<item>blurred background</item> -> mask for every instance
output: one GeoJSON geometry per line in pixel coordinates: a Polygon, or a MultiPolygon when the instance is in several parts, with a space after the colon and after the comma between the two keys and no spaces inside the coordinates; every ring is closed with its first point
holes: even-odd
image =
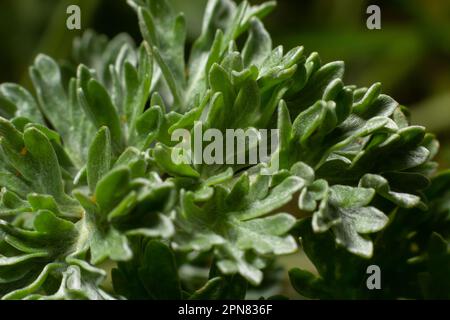
{"type": "MultiPolygon", "coordinates": [[[[441,168],[450,168],[450,0],[278,0],[278,7],[265,21],[267,28],[273,36],[274,45],[283,44],[287,49],[302,44],[308,53],[318,51],[323,61],[344,60],[346,64],[345,83],[368,86],[375,82],[382,82],[384,92],[392,96],[403,105],[410,107],[413,124],[423,125],[436,134],[441,142],[441,151],[438,157],[441,168]],[[373,3],[381,7],[382,30],[367,30],[366,25],[366,8],[373,3]]],[[[73,39],[86,29],[93,29],[110,37],[126,31],[140,43],[141,39],[135,13],[127,5],[125,0],[0,0],[0,82],[17,82],[29,88],[28,68],[37,53],[43,52],[61,60],[69,58],[73,39]],[[80,5],[82,15],[82,31],[69,31],[66,27],[66,8],[72,4],[80,5]]],[[[172,0],[174,7],[186,14],[188,29],[188,42],[191,43],[200,32],[202,16],[207,0],[172,0]]],[[[293,258],[288,256],[283,264],[292,265],[302,264],[304,268],[314,270],[303,254],[293,258]]],[[[251,3],[263,2],[255,0],[251,3]]]]}
{"type": "MultiPolygon", "coordinates": [[[[425,126],[437,135],[442,145],[438,160],[443,167],[450,168],[450,0],[279,0],[277,9],[265,20],[267,28],[274,38],[274,44],[281,44],[288,48],[298,45],[304,45],[307,52],[318,51],[323,61],[342,60],[346,62],[346,83],[367,86],[374,82],[382,82],[384,92],[392,96],[402,104],[411,108],[412,122],[425,126]],[[367,30],[366,25],[366,8],[373,3],[381,7],[382,30],[367,30]]],[[[28,68],[37,53],[43,52],[57,59],[69,58],[73,38],[88,28],[104,33],[111,37],[121,32],[126,32],[132,35],[137,41],[141,40],[135,15],[124,0],[0,0],[0,82],[18,82],[29,88],[28,68]],[[65,27],[67,7],[72,4],[80,5],[82,15],[82,31],[70,31],[65,27]]],[[[176,8],[185,12],[188,24],[188,41],[192,42],[199,33],[206,0],[171,0],[176,8]]],[[[263,0],[253,0],[254,4],[263,0]]]]}

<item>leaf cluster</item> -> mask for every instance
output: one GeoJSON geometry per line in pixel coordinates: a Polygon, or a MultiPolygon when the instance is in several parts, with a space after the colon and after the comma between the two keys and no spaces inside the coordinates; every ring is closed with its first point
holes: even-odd
{"type": "Polygon", "coordinates": [[[248,290],[258,293],[277,280],[274,265],[277,256],[295,253],[301,247],[317,268],[318,276],[297,268],[289,273],[294,288],[304,296],[315,298],[419,298],[448,297],[450,214],[448,172],[433,178],[438,142],[422,127],[409,125],[407,110],[382,92],[379,82],[367,89],[343,84],[344,62],[323,63],[316,52],[306,55],[302,46],[287,51],[275,46],[260,20],[274,8],[272,1],[253,7],[245,1],[238,5],[228,0],[210,0],[206,8],[201,34],[192,47],[189,57],[185,58],[185,23],[183,15],[175,12],[165,0],[129,0],[137,14],[144,42],[138,46],[125,34],[109,40],[90,31],[75,41],[73,60],[60,65],[48,56],[38,55],[30,71],[36,95],[15,84],[0,84],[0,297],[10,299],[244,299],[248,290]],[[280,142],[269,162],[279,161],[280,169],[269,176],[263,173],[269,164],[243,165],[176,164],[170,156],[177,147],[170,134],[180,128],[194,132],[197,125],[205,129],[279,129],[280,142]],[[377,263],[386,273],[386,291],[371,294],[364,286],[365,266],[377,263]],[[111,267],[112,284],[105,280],[111,267]]]}

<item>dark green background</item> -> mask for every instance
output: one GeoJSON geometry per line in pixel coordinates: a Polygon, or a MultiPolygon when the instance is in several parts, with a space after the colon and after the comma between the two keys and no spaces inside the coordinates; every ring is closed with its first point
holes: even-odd
{"type": "MultiPolygon", "coordinates": [[[[450,0],[391,0],[387,1],[343,0],[279,0],[277,9],[266,20],[266,24],[274,39],[274,44],[281,44],[289,48],[299,44],[305,46],[307,52],[318,51],[324,61],[345,60],[347,70],[345,83],[367,86],[376,81],[383,82],[383,90],[405,105],[411,107],[413,123],[424,125],[437,134],[443,146],[438,159],[443,167],[450,167],[450,0]],[[366,7],[371,4],[380,5],[382,14],[382,30],[368,30],[366,26],[366,7]]],[[[29,87],[27,70],[37,52],[44,52],[58,59],[63,59],[69,56],[72,41],[80,32],[67,30],[65,26],[67,5],[78,4],[82,11],[82,29],[91,28],[111,36],[121,32],[128,32],[139,42],[140,36],[134,12],[127,5],[125,0],[0,0],[0,82],[19,82],[29,87]]],[[[190,42],[198,34],[206,0],[172,0],[176,8],[186,13],[190,42]]]]}

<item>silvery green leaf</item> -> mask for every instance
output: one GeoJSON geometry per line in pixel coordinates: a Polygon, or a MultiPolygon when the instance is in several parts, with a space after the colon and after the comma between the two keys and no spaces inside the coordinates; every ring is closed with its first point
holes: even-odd
{"type": "Polygon", "coordinates": [[[87,171],[87,177],[89,186],[91,191],[95,191],[96,186],[98,181],[110,170],[112,160],[111,139],[108,127],[102,127],[98,132],[93,141],[90,147],[88,156],[87,171]]]}
{"type": "Polygon", "coordinates": [[[13,117],[23,117],[28,118],[34,122],[40,123],[44,122],[42,115],[34,98],[27,90],[20,86],[15,84],[9,83],[11,84],[7,83],[0,85],[0,101],[4,100],[13,106],[15,110],[9,114],[13,117]]]}
{"type": "Polygon", "coordinates": [[[30,74],[37,92],[39,104],[42,111],[45,116],[58,131],[64,136],[66,135],[70,124],[68,121],[68,117],[64,116],[66,110],[64,110],[69,104],[67,95],[62,85],[62,82],[60,69],[56,62],[51,58],[45,55],[38,55],[35,61],[34,66],[30,68],[30,74]]]}
{"type": "Polygon", "coordinates": [[[327,202],[322,201],[319,210],[314,213],[313,218],[313,229],[318,232],[324,232],[331,228],[336,238],[336,242],[344,247],[352,253],[365,257],[371,257],[373,253],[373,245],[370,239],[363,236],[365,234],[373,233],[381,230],[387,225],[388,219],[384,213],[372,206],[368,206],[375,194],[375,190],[367,188],[356,188],[337,185],[330,188],[330,197],[327,202]]]}
{"type": "Polygon", "coordinates": [[[421,201],[420,197],[416,195],[405,193],[396,192],[390,190],[389,182],[383,177],[378,175],[366,174],[361,180],[359,184],[362,187],[368,188],[372,188],[376,190],[378,194],[392,201],[399,206],[407,208],[411,208],[419,205],[421,201]]]}
{"type": "Polygon", "coordinates": [[[269,188],[270,177],[260,176],[252,183],[244,176],[238,180],[231,191],[221,188],[216,188],[213,197],[200,208],[195,202],[194,193],[184,193],[182,200],[182,214],[180,223],[186,227],[190,226],[196,229],[195,235],[180,234],[177,243],[183,250],[192,249],[206,251],[216,247],[217,265],[222,272],[226,274],[238,272],[249,281],[256,284],[261,281],[261,274],[257,267],[251,262],[246,260],[244,253],[249,250],[254,250],[262,254],[285,254],[295,250],[296,244],[292,237],[286,235],[295,222],[292,216],[285,214],[265,216],[290,201],[294,193],[302,188],[303,184],[302,179],[295,177],[288,178],[273,188],[269,188]],[[214,214],[223,210],[223,215],[214,214]],[[236,235],[230,237],[231,233],[236,235]]]}
{"type": "Polygon", "coordinates": [[[250,31],[249,36],[244,47],[243,52],[244,65],[249,66],[253,64],[257,66],[260,66],[266,58],[268,54],[272,49],[272,41],[270,36],[260,21],[254,18],[251,22],[251,27],[250,31]]]}

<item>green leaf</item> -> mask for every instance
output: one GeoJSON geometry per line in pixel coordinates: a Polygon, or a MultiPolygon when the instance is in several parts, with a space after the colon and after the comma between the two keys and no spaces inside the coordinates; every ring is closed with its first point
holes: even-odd
{"type": "Polygon", "coordinates": [[[289,276],[291,283],[295,290],[301,294],[306,297],[312,298],[316,298],[329,299],[330,297],[329,293],[327,292],[327,288],[324,280],[307,271],[296,268],[289,271],[289,276]]]}
{"type": "Polygon", "coordinates": [[[331,187],[329,201],[325,198],[320,205],[319,210],[314,213],[313,218],[313,229],[317,232],[323,232],[331,228],[336,238],[336,242],[344,247],[352,253],[365,257],[371,257],[373,253],[373,245],[370,240],[360,235],[376,232],[381,230],[386,226],[388,219],[382,212],[374,207],[367,206],[372,200],[375,193],[374,189],[358,188],[338,185],[331,187]]]}
{"type": "Polygon", "coordinates": [[[130,170],[126,167],[121,166],[112,170],[105,175],[97,184],[95,191],[95,197],[96,201],[103,211],[107,212],[114,208],[129,192],[128,187],[130,182],[131,176],[130,170]]]}
{"type": "MultiPolygon", "coordinates": [[[[77,199],[81,204],[85,210],[86,213],[84,217],[81,221],[81,229],[80,233],[85,237],[87,237],[87,243],[90,249],[90,260],[93,265],[104,262],[108,258],[114,261],[126,261],[132,258],[132,252],[127,241],[127,237],[113,227],[111,226],[105,225],[105,219],[101,213],[100,209],[95,203],[80,192],[76,192],[75,195],[77,199]]],[[[102,199],[102,203],[107,201],[102,199]]],[[[112,191],[111,187],[108,191],[112,191]]]]}
{"type": "Polygon", "coordinates": [[[15,107],[13,115],[16,117],[24,117],[29,119],[34,122],[40,123],[44,122],[36,101],[32,95],[28,91],[22,87],[18,85],[10,83],[7,83],[0,85],[0,98],[5,100],[15,107]]]}
{"type": "Polygon", "coordinates": [[[360,186],[363,187],[376,189],[377,193],[393,202],[398,205],[405,208],[412,208],[418,206],[421,202],[421,198],[416,195],[405,193],[395,192],[390,190],[389,182],[383,177],[378,175],[367,174],[360,180],[360,186]]]}
{"type": "Polygon", "coordinates": [[[139,270],[139,275],[145,288],[153,299],[162,300],[177,300],[181,299],[181,288],[178,276],[177,266],[175,262],[175,256],[167,245],[157,241],[150,241],[146,246],[144,256],[144,263],[139,270]]]}
{"type": "Polygon", "coordinates": [[[260,66],[264,61],[267,57],[268,53],[272,50],[272,41],[270,36],[266,30],[261,22],[257,19],[251,19],[251,27],[250,31],[249,36],[244,46],[242,56],[243,54],[244,65],[247,66],[253,65],[260,66]]]}
{"type": "Polygon", "coordinates": [[[54,240],[61,241],[61,239],[69,238],[73,238],[77,233],[76,229],[74,224],[64,219],[59,218],[55,216],[55,214],[47,210],[40,210],[37,214],[34,220],[34,226],[35,230],[43,235],[48,238],[54,240]]]}
{"type": "Polygon", "coordinates": [[[121,126],[121,124],[117,110],[104,86],[94,79],[89,79],[84,68],[80,66],[79,70],[78,89],[77,93],[80,103],[94,125],[99,129],[103,126],[107,126],[111,133],[111,138],[115,152],[120,152],[123,146],[123,136],[121,126]]]}
{"type": "Polygon", "coordinates": [[[29,285],[28,286],[18,290],[14,291],[13,291],[2,297],[2,300],[17,300],[21,299],[34,292],[35,291],[37,291],[47,278],[52,270],[59,268],[63,265],[62,264],[56,263],[52,263],[47,265],[37,279],[29,285]]]}
{"type": "Polygon", "coordinates": [[[126,237],[122,235],[117,231],[113,229],[109,229],[106,233],[100,232],[94,232],[92,236],[90,241],[91,257],[91,261],[94,265],[102,262],[108,258],[114,261],[122,261],[130,259],[132,255],[132,253],[128,246],[127,242],[126,237]]]}
{"type": "Polygon", "coordinates": [[[368,205],[373,198],[375,192],[373,189],[365,188],[354,188],[346,186],[340,186],[338,185],[331,188],[332,193],[331,194],[331,201],[332,201],[341,207],[345,208],[362,207],[368,205]]]}
{"type": "Polygon", "coordinates": [[[163,113],[160,106],[152,106],[141,115],[137,118],[135,127],[138,138],[137,138],[139,147],[140,145],[142,148],[146,148],[150,146],[150,145],[158,135],[163,121],[163,113]]]}
{"type": "Polygon", "coordinates": [[[336,79],[342,79],[344,72],[344,63],[341,61],[335,61],[327,64],[323,66],[312,75],[306,86],[299,91],[296,95],[298,98],[294,99],[289,105],[290,109],[294,112],[294,115],[296,115],[300,112],[306,107],[312,105],[316,101],[322,97],[327,87],[330,82],[336,79]]]}
{"type": "Polygon", "coordinates": [[[129,138],[133,143],[133,138],[135,134],[135,128],[138,117],[142,114],[149,96],[153,72],[153,60],[150,53],[150,49],[145,42],[139,50],[139,65],[136,71],[130,64],[125,64],[125,90],[126,94],[125,101],[125,115],[129,125],[129,138]]]}
{"type": "MultiPolygon", "coordinates": [[[[287,203],[292,199],[292,194],[300,190],[304,187],[304,182],[302,179],[295,177],[289,177],[281,183],[273,188],[271,192],[262,199],[252,199],[247,208],[236,213],[241,220],[247,220],[262,216],[264,214],[282,206],[287,203]]],[[[253,185],[254,189],[253,190],[257,187],[257,183],[253,185]]]]}
{"type": "Polygon", "coordinates": [[[306,110],[298,116],[295,120],[293,124],[293,129],[292,129],[294,137],[298,139],[301,144],[305,144],[305,143],[314,132],[321,124],[324,118],[326,110],[326,103],[322,101],[319,101],[311,107],[306,110]]]}
{"type": "Polygon", "coordinates": [[[199,289],[195,292],[188,298],[191,300],[211,300],[220,299],[220,296],[222,292],[222,289],[224,280],[219,277],[215,277],[217,278],[210,279],[203,287],[199,289]]]}
{"type": "Polygon", "coordinates": [[[167,81],[175,101],[178,107],[182,103],[180,93],[185,85],[184,43],[186,35],[184,15],[176,15],[166,0],[156,0],[148,3],[148,7],[139,7],[138,12],[140,29],[145,41],[152,47],[152,52],[167,81]]]}
{"type": "Polygon", "coordinates": [[[30,165],[34,167],[30,170],[37,170],[30,176],[24,172],[22,173],[30,179],[38,192],[51,195],[55,197],[56,201],[64,202],[66,197],[64,193],[64,190],[61,173],[57,157],[55,152],[47,137],[35,128],[30,128],[25,131],[23,136],[25,148],[32,158],[30,165]]]}
{"type": "Polygon", "coordinates": [[[70,125],[68,118],[65,114],[64,110],[69,104],[67,96],[62,85],[62,82],[60,69],[56,62],[51,58],[41,54],[36,57],[34,64],[30,69],[30,75],[36,90],[40,107],[44,115],[59,132],[63,133],[63,137],[69,131],[70,125]]]}

